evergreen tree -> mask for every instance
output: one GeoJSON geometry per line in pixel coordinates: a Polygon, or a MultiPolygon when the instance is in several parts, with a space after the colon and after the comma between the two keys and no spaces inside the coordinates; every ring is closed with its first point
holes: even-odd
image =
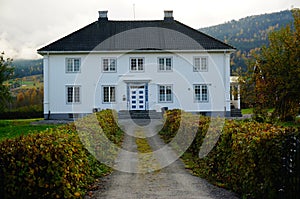
{"type": "Polygon", "coordinates": [[[5,59],[4,57],[4,53],[1,53],[0,56],[0,111],[3,111],[7,103],[11,98],[10,92],[8,86],[4,85],[4,82],[12,78],[14,69],[9,65],[11,65],[12,59],[9,58],[5,59]]]}

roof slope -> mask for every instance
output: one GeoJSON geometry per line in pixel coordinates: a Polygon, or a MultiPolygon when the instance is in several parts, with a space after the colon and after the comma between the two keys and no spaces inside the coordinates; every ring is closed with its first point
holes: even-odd
{"type": "Polygon", "coordinates": [[[170,21],[168,20],[144,21],[113,21],[109,20],[107,21],[97,21],[81,29],[38,50],[39,53],[55,51],[55,52],[74,51],[107,51],[130,50],[233,50],[233,47],[203,33],[189,27],[175,20],[170,21]]]}

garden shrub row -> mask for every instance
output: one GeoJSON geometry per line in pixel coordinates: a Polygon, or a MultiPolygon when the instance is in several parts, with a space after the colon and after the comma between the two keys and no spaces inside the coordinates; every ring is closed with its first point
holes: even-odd
{"type": "MultiPolygon", "coordinates": [[[[85,147],[82,143],[78,134],[75,123],[72,123],[53,130],[49,129],[43,132],[28,135],[6,140],[0,143],[0,198],[82,198],[90,184],[94,182],[96,178],[102,176],[111,171],[111,169],[98,161],[85,147]]],[[[121,131],[112,119],[112,111],[107,110],[96,114],[99,125],[103,125],[103,128],[113,141],[120,144],[122,135],[121,131]],[[113,134],[109,134],[110,130],[113,134]],[[113,137],[117,135],[118,138],[113,137]]]]}
{"type": "MultiPolygon", "coordinates": [[[[184,155],[183,158],[187,165],[192,169],[195,174],[206,179],[215,184],[233,191],[239,194],[244,198],[281,198],[280,191],[284,191],[282,185],[282,161],[284,145],[284,141],[289,137],[294,136],[300,139],[299,129],[290,127],[281,127],[265,123],[259,123],[252,121],[242,121],[226,120],[223,129],[217,142],[213,149],[208,155],[203,158],[199,158],[199,151],[207,132],[211,119],[207,117],[193,115],[176,110],[165,113],[167,117],[164,127],[160,133],[162,137],[166,142],[170,142],[177,132],[178,127],[183,125],[186,132],[186,138],[190,132],[197,128],[197,133],[192,143],[184,155]],[[187,114],[191,118],[195,118],[193,123],[191,119],[185,120],[187,114]]],[[[218,129],[210,128],[210,131],[217,133],[218,129]]]]}

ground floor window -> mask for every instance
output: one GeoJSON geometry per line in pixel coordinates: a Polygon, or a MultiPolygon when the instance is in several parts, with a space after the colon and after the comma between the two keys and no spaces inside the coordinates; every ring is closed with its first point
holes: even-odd
{"type": "Polygon", "coordinates": [[[115,95],[116,87],[114,86],[103,86],[103,102],[106,103],[116,102],[116,93],[115,95]]]}
{"type": "Polygon", "coordinates": [[[194,101],[197,102],[208,102],[209,98],[208,100],[208,86],[204,84],[197,84],[195,85],[194,86],[194,101]]]}
{"type": "Polygon", "coordinates": [[[159,92],[159,102],[172,102],[173,99],[172,92],[173,94],[172,90],[172,86],[170,85],[160,85],[158,86],[159,92]]]}
{"type": "Polygon", "coordinates": [[[67,86],[67,103],[80,103],[80,86],[67,86]]]}

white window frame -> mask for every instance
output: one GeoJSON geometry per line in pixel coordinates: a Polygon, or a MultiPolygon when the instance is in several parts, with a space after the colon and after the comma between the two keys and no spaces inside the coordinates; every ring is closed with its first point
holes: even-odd
{"type": "Polygon", "coordinates": [[[194,102],[199,103],[204,103],[209,102],[209,85],[207,84],[194,84],[193,86],[194,102]],[[205,86],[206,88],[206,93],[204,96],[203,90],[205,86]],[[199,93],[196,93],[196,89],[199,89],[199,93]],[[198,87],[200,88],[195,88],[198,87]],[[204,97],[205,96],[207,97],[204,97]]]}
{"type": "Polygon", "coordinates": [[[196,72],[207,72],[208,70],[208,57],[206,56],[196,56],[198,57],[194,57],[193,60],[193,71],[196,72]]]}
{"type": "Polygon", "coordinates": [[[114,85],[103,85],[102,88],[102,103],[106,104],[111,103],[116,103],[116,99],[117,95],[116,94],[117,87],[114,85]],[[105,93],[104,89],[107,88],[108,88],[108,101],[105,101],[106,97],[105,98],[105,93]],[[114,88],[114,97],[113,99],[115,100],[112,100],[111,92],[112,92],[111,88],[114,88]]]}
{"type": "Polygon", "coordinates": [[[79,85],[66,85],[66,104],[80,104],[81,102],[81,86],[79,85]],[[72,94],[71,98],[72,98],[70,102],[69,99],[69,88],[73,89],[72,90],[72,94]],[[76,90],[76,89],[78,89],[77,93],[76,90]],[[76,95],[77,94],[79,95],[76,95]]]}
{"type": "Polygon", "coordinates": [[[101,63],[102,68],[102,72],[108,72],[106,73],[113,72],[117,72],[117,59],[112,57],[104,57],[106,58],[102,58],[101,63]],[[115,64],[115,66],[114,71],[111,67],[111,64],[114,62],[115,64]],[[107,61],[107,69],[106,71],[105,66],[104,62],[107,61]]]}
{"type": "Polygon", "coordinates": [[[173,61],[172,57],[158,57],[157,61],[158,69],[159,72],[169,72],[173,71],[173,61]],[[171,66],[168,66],[171,68],[167,69],[167,59],[170,59],[171,66]],[[161,60],[163,60],[163,65],[161,65],[161,60]]]}
{"type": "Polygon", "coordinates": [[[81,58],[66,58],[65,65],[66,73],[80,73],[81,71],[81,58]],[[75,61],[79,61],[77,62],[79,63],[78,70],[75,70],[75,61]],[[69,65],[70,64],[72,65],[69,65]]]}
{"type": "Polygon", "coordinates": [[[131,72],[144,72],[145,70],[145,58],[143,57],[131,57],[129,60],[130,73],[131,72]],[[132,70],[132,60],[135,60],[136,64],[136,69],[134,70],[132,70]],[[139,60],[142,60],[143,62],[142,66],[142,70],[139,69],[139,60]]]}
{"type": "Polygon", "coordinates": [[[161,84],[159,85],[158,86],[158,102],[163,103],[173,103],[173,85],[167,84],[161,84]],[[167,100],[167,88],[169,87],[171,91],[171,99],[169,100],[167,100]],[[161,92],[161,87],[164,87],[164,94],[163,99],[161,99],[161,95],[160,90],[161,92]]]}

